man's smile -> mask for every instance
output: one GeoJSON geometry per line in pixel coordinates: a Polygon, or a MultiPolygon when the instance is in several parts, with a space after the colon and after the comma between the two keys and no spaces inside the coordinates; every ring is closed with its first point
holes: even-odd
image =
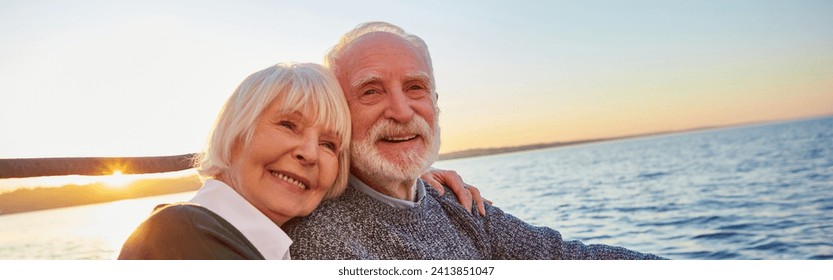
{"type": "Polygon", "coordinates": [[[389,137],[385,137],[381,139],[382,141],[395,143],[408,141],[416,138],[420,135],[413,134],[415,135],[402,136],[394,137],[393,136],[389,137]]]}

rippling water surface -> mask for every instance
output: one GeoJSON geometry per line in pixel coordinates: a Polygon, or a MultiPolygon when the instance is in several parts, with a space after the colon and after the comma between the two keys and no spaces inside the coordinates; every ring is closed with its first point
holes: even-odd
{"type": "Polygon", "coordinates": [[[678,259],[833,259],[833,118],[820,119],[669,135],[440,162],[437,167],[457,170],[467,181],[476,186],[500,208],[533,224],[546,226],[559,230],[566,239],[577,239],[585,242],[617,245],[678,259]]]}
{"type": "MultiPolygon", "coordinates": [[[[498,207],[533,224],[551,227],[561,232],[565,239],[622,246],[675,259],[833,259],[833,117],[811,120],[660,136],[438,162],[437,167],[457,170],[470,183],[479,187],[498,207]]],[[[126,237],[157,203],[189,200],[193,193],[179,194],[85,206],[0,216],[0,259],[109,259],[114,257],[126,237]]]]}

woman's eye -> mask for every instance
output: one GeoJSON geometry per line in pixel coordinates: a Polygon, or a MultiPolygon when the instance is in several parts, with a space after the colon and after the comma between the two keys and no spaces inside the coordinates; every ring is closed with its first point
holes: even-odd
{"type": "Polygon", "coordinates": [[[286,120],[278,122],[278,125],[282,126],[291,130],[295,130],[295,129],[297,126],[293,122],[286,120]]]}
{"type": "Polygon", "coordinates": [[[328,142],[322,142],[321,145],[330,150],[335,152],[337,148],[336,144],[332,142],[330,142],[326,141],[328,142]]]}

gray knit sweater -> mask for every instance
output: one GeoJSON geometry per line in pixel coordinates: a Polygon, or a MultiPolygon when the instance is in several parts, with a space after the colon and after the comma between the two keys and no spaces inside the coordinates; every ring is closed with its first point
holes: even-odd
{"type": "Polygon", "coordinates": [[[309,217],[293,219],[282,227],[294,241],[289,251],[293,259],[543,259],[660,259],[657,255],[640,253],[623,248],[604,245],[586,245],[578,241],[564,241],[558,231],[545,227],[532,226],[509,214],[505,213],[496,207],[486,205],[487,217],[471,214],[461,207],[451,190],[441,197],[432,187],[425,187],[426,195],[416,208],[399,209],[384,204],[349,186],[344,194],[338,198],[323,202],[309,217]]]}

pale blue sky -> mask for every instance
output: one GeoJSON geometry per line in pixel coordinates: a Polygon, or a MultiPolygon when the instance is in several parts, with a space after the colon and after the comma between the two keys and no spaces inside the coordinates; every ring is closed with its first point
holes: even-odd
{"type": "Polygon", "coordinates": [[[103,1],[0,1],[0,158],[31,157],[169,155],[199,151],[217,111],[239,82],[249,74],[282,61],[317,62],[340,35],[361,22],[380,20],[392,22],[425,39],[432,53],[440,97],[443,152],[465,149],[581,139],[696,127],[833,114],[833,3],[825,1],[342,1],[103,1]]]}

